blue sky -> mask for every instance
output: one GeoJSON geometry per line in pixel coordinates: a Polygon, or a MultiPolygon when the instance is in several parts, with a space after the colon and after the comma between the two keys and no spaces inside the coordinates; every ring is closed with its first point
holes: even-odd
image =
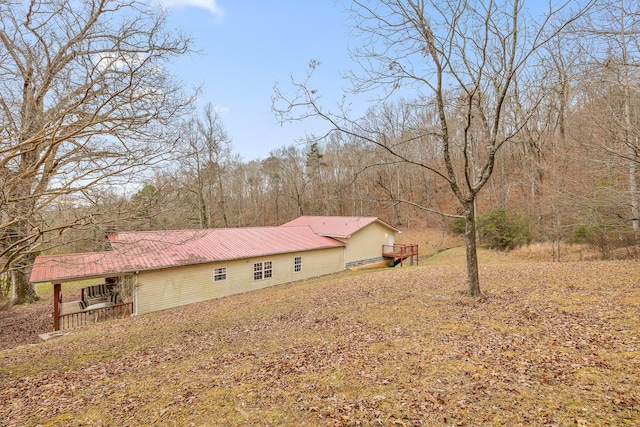
{"type": "Polygon", "coordinates": [[[203,85],[200,107],[208,102],[219,109],[221,119],[232,140],[233,150],[246,161],[266,157],[272,149],[294,144],[307,133],[321,133],[326,126],[315,120],[279,125],[270,109],[274,83],[278,82],[283,90],[293,90],[290,81],[292,74],[297,81],[305,79],[310,59],[320,60],[321,65],[314,75],[314,88],[319,89],[325,105],[332,106],[342,96],[341,88],[348,83],[341,78],[340,72],[352,68],[348,51],[350,29],[346,24],[348,17],[343,5],[332,0],[161,0],[170,13],[169,27],[179,27],[194,38],[195,48],[203,52],[178,60],[172,67],[172,72],[189,86],[203,85]]]}
{"type": "MultiPolygon", "coordinates": [[[[341,74],[353,68],[358,69],[349,56],[349,48],[359,47],[351,34],[349,14],[344,8],[351,2],[339,0],[148,0],[158,2],[169,10],[169,27],[181,29],[192,36],[195,48],[202,52],[178,60],[172,66],[172,72],[188,86],[204,86],[199,101],[200,108],[209,102],[218,109],[222,122],[232,140],[233,151],[246,161],[267,158],[271,150],[298,143],[308,134],[321,135],[328,130],[327,124],[317,119],[308,119],[302,122],[279,124],[271,110],[271,101],[276,81],[283,91],[292,93],[291,76],[300,83],[305,79],[310,59],[320,61],[321,65],[315,72],[311,85],[320,95],[322,108],[334,110],[349,82],[342,78],[341,74]]],[[[548,3],[535,0],[526,3],[525,9],[540,14],[549,7],[548,3]]],[[[348,98],[363,113],[367,106],[363,101],[372,96],[364,94],[362,98],[348,98]]],[[[550,0],[556,8],[566,0],[550,0]]],[[[575,4],[583,2],[574,0],[575,4]]]]}

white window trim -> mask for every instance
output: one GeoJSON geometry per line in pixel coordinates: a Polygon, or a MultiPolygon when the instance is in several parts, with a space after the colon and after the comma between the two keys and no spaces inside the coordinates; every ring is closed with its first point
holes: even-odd
{"type": "Polygon", "coordinates": [[[298,273],[302,271],[302,258],[301,256],[297,256],[295,257],[294,258],[294,273],[298,273]]]}
{"type": "Polygon", "coordinates": [[[273,261],[263,261],[261,262],[253,262],[253,281],[257,281],[269,279],[273,277],[273,261]],[[260,269],[258,271],[255,267],[260,265],[260,269]],[[266,268],[265,264],[269,264],[269,269],[266,268]],[[260,277],[255,277],[258,272],[260,277]],[[269,276],[266,275],[268,271],[269,276]]]}
{"type": "Polygon", "coordinates": [[[225,281],[227,280],[227,268],[225,267],[215,267],[213,270],[213,280],[214,282],[225,281]],[[224,276],[223,278],[217,279],[218,276],[224,276]],[[218,273],[217,270],[222,270],[222,271],[218,273]]]}

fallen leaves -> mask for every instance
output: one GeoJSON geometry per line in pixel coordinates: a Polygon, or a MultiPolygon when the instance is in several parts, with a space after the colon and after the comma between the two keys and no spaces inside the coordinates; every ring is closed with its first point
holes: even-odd
{"type": "Polygon", "coordinates": [[[636,262],[490,265],[481,267],[484,295],[481,302],[463,297],[464,269],[456,267],[420,267],[348,274],[292,284],[124,320],[109,322],[54,341],[0,352],[0,419],[7,425],[83,425],[275,425],[375,426],[466,425],[637,425],[640,414],[640,316],[640,268],[636,262]]]}
{"type": "Polygon", "coordinates": [[[39,334],[53,331],[52,312],[53,310],[51,302],[46,300],[37,302],[27,306],[20,306],[8,308],[8,306],[0,307],[0,350],[11,348],[19,345],[39,343],[39,334]]]}

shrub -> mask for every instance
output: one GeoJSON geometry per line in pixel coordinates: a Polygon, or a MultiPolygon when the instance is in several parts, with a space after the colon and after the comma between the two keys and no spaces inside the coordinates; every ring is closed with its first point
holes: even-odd
{"type": "Polygon", "coordinates": [[[457,234],[464,234],[466,230],[465,219],[463,218],[455,218],[452,223],[452,232],[453,232],[457,234]]]}
{"type": "Polygon", "coordinates": [[[573,229],[567,241],[569,243],[587,244],[596,249],[600,252],[602,259],[611,259],[613,250],[620,247],[635,248],[637,242],[632,230],[619,224],[601,221],[593,224],[580,224],[573,229]]]}
{"type": "Polygon", "coordinates": [[[584,224],[581,224],[573,229],[571,234],[567,240],[568,243],[577,244],[590,244],[593,240],[595,230],[593,226],[589,226],[584,224]]]}
{"type": "Polygon", "coordinates": [[[510,212],[503,208],[497,208],[490,212],[479,216],[477,226],[481,244],[486,245],[492,249],[503,250],[510,250],[520,246],[531,242],[531,233],[530,229],[531,221],[526,215],[510,212]]]}

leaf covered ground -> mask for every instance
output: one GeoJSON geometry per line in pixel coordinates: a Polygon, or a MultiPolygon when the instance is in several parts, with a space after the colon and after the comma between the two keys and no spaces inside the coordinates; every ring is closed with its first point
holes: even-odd
{"type": "MultiPolygon", "coordinates": [[[[53,287],[49,284],[39,286],[38,292],[40,300],[33,303],[24,305],[16,305],[12,306],[8,300],[4,299],[0,301],[0,350],[9,349],[20,345],[40,343],[40,334],[53,332],[53,322],[52,318],[53,308],[53,287]]],[[[80,299],[80,289],[82,283],[74,284],[76,288],[74,289],[67,286],[64,293],[64,302],[72,301],[76,301],[80,299]]]]}
{"type": "Polygon", "coordinates": [[[55,340],[0,351],[0,425],[15,426],[123,425],[210,426],[421,426],[478,425],[543,426],[640,425],[640,265],[635,261],[492,264],[480,266],[484,297],[478,301],[464,297],[465,271],[463,266],[425,266],[349,273],[276,287],[128,319],[107,322],[55,340]]]}
{"type": "Polygon", "coordinates": [[[4,349],[12,348],[19,345],[31,344],[39,342],[39,335],[43,333],[53,331],[51,311],[53,311],[51,299],[49,299],[25,306],[11,306],[7,302],[0,307],[0,351],[4,349]]]}

